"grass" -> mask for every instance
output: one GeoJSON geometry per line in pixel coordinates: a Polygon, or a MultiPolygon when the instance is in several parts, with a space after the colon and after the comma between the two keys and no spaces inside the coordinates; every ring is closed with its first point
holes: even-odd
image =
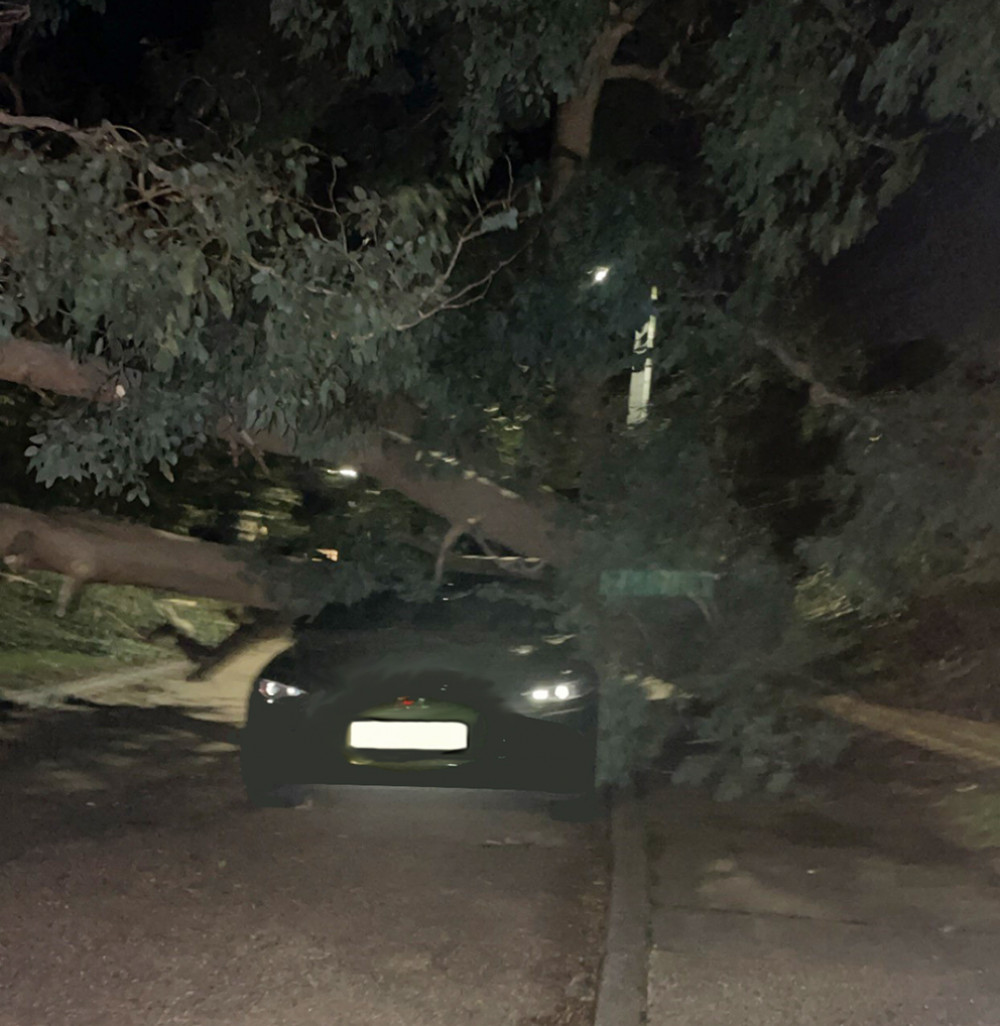
{"type": "Polygon", "coordinates": [[[993,848],[1000,848],[1000,791],[997,787],[977,786],[972,789],[957,791],[941,799],[937,807],[937,811],[943,822],[946,833],[965,848],[976,851],[993,848]]]}
{"type": "Polygon", "coordinates": [[[87,586],[77,606],[63,618],[56,615],[60,578],[52,574],[0,575],[0,689],[8,692],[77,679],[177,657],[177,650],[168,642],[150,643],[144,639],[157,627],[170,621],[203,644],[216,644],[232,631],[234,625],[222,603],[159,594],[145,589],[99,585],[87,586]]]}
{"type": "Polygon", "coordinates": [[[110,661],[107,655],[76,652],[67,652],[51,649],[33,650],[0,650],[0,689],[8,694],[46,684],[59,683],[88,677],[131,665],[148,664],[171,654],[156,648],[147,658],[136,658],[128,662],[116,661],[109,666],[110,661]]]}

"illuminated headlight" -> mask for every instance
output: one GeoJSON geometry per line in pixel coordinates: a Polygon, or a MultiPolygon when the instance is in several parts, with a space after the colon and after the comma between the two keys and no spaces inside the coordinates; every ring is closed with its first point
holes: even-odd
{"type": "Polygon", "coordinates": [[[280,699],[297,697],[307,694],[304,690],[293,685],[286,684],[267,678],[260,678],[257,684],[257,691],[271,703],[280,699]]]}
{"type": "Polygon", "coordinates": [[[586,692],[582,683],[577,681],[564,681],[557,683],[537,686],[526,692],[526,696],[534,702],[541,703],[564,702],[579,698],[586,692]]]}

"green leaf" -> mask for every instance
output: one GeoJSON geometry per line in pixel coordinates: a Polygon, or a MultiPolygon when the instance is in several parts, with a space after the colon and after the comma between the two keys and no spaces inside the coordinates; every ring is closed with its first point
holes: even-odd
{"type": "Polygon", "coordinates": [[[226,319],[231,319],[233,311],[233,300],[232,295],[228,288],[217,277],[211,276],[206,279],[206,286],[208,290],[218,303],[223,314],[226,319]]]}
{"type": "Polygon", "coordinates": [[[518,225],[518,209],[510,207],[495,214],[489,215],[482,220],[480,229],[484,232],[491,232],[504,229],[509,230],[515,230],[518,225]]]}
{"type": "Polygon", "coordinates": [[[192,296],[197,292],[196,275],[197,269],[201,260],[201,253],[199,249],[190,249],[183,254],[178,267],[178,279],[183,295],[192,296]]]}

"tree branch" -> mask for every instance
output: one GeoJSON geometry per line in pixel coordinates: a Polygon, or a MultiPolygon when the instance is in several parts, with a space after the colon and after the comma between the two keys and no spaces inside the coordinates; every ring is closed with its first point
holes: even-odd
{"type": "Polygon", "coordinates": [[[394,326],[397,331],[409,330],[429,319],[443,312],[458,310],[475,304],[484,298],[497,274],[512,263],[524,252],[528,244],[524,245],[507,258],[500,261],[483,276],[463,287],[456,292],[443,298],[435,305],[418,313],[410,320],[394,326]]]}
{"type": "Polygon", "coordinates": [[[80,142],[90,142],[94,140],[94,133],[46,116],[34,116],[14,115],[4,111],[0,111],[0,127],[33,131],[49,131],[66,135],[80,142]]]}
{"type": "Polygon", "coordinates": [[[10,338],[0,342],[0,379],[25,386],[37,391],[50,391],[58,394],[100,402],[107,402],[122,398],[127,394],[125,378],[100,358],[92,358],[82,363],[61,347],[22,338],[10,338]]]}
{"type": "Polygon", "coordinates": [[[308,561],[285,559],[266,572],[252,570],[235,547],[206,542],[130,523],[74,513],[41,514],[15,506],[0,504],[0,556],[11,571],[46,570],[62,575],[65,581],[60,596],[60,611],[64,611],[80,587],[90,582],[132,585],[167,590],[265,608],[275,608],[281,604],[270,587],[286,572],[290,576],[308,565],[308,561]]]}
{"type": "MultiPolygon", "coordinates": [[[[452,551],[447,553],[444,558],[444,571],[496,578],[507,579],[514,577],[536,579],[540,576],[546,566],[543,562],[532,557],[506,556],[493,554],[475,555],[464,555],[456,554],[452,551]]],[[[429,538],[417,537],[410,535],[397,535],[395,540],[435,557],[440,556],[442,544],[429,538]]]]}
{"type": "Polygon", "coordinates": [[[658,67],[652,68],[636,64],[613,64],[607,69],[607,80],[632,80],[647,83],[662,92],[686,99],[690,95],[688,91],[671,80],[667,75],[668,67],[665,62],[658,67]]]}
{"type": "Polygon", "coordinates": [[[436,585],[441,585],[443,578],[446,558],[450,553],[461,536],[470,529],[471,524],[458,523],[453,525],[449,528],[441,542],[435,562],[434,581],[436,585]]]}
{"type": "Polygon", "coordinates": [[[810,402],[816,406],[833,405],[842,408],[850,408],[854,405],[847,397],[835,391],[819,380],[810,364],[794,356],[778,342],[761,336],[755,336],[754,341],[757,346],[774,356],[791,375],[808,386],[810,402]]]}
{"type": "MultiPolygon", "coordinates": [[[[564,505],[551,493],[518,494],[468,469],[458,468],[456,460],[444,460],[450,466],[430,468],[420,460],[427,457],[425,450],[405,435],[396,433],[382,425],[383,442],[365,446],[348,453],[340,445],[317,457],[336,464],[348,463],[453,524],[477,520],[483,535],[512,550],[560,566],[571,560],[575,551],[573,530],[555,529],[564,505]],[[446,469],[444,476],[432,473],[435,469],[446,469]]],[[[0,340],[0,380],[99,402],[115,402],[126,395],[124,379],[99,357],[80,362],[55,345],[23,339],[0,340]]],[[[285,456],[295,456],[294,445],[287,437],[252,431],[249,435],[257,450],[285,456]]],[[[223,439],[241,438],[239,425],[221,415],[215,433],[223,439]]]]}

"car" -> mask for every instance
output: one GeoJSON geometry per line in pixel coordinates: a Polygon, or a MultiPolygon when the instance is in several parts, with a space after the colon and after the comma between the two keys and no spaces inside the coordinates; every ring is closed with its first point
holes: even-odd
{"type": "Polygon", "coordinates": [[[593,667],[580,657],[575,637],[556,634],[550,615],[520,601],[484,597],[471,590],[441,594],[431,602],[411,602],[391,593],[379,593],[351,606],[330,607],[317,621],[299,631],[291,647],[272,660],[253,681],[241,743],[241,767],[248,798],[256,806],[297,804],[314,785],[351,784],[494,788],[536,791],[572,800],[577,809],[591,809],[597,800],[594,784],[598,720],[598,679],[593,667]]]}

